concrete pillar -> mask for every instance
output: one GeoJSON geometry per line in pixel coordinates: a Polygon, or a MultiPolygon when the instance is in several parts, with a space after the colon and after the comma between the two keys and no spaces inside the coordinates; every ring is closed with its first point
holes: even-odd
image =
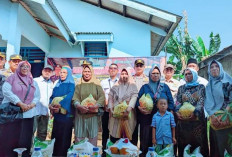
{"type": "MultiPolygon", "coordinates": [[[[6,55],[7,53],[7,60],[9,61],[10,56],[13,54],[19,54],[20,50],[21,36],[21,31],[18,18],[19,18],[18,13],[19,4],[17,3],[12,3],[10,12],[9,23],[8,35],[7,46],[6,55]]],[[[6,63],[5,67],[7,68],[9,67],[8,63],[6,63]]]]}

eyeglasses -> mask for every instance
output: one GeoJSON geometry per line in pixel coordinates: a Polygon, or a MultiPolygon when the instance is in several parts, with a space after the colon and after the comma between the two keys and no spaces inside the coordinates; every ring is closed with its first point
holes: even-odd
{"type": "Polygon", "coordinates": [[[185,73],[185,76],[189,75],[189,76],[193,74],[191,73],[185,73]]]}
{"type": "Polygon", "coordinates": [[[27,65],[22,65],[21,68],[29,69],[31,67],[27,65]]]}
{"type": "Polygon", "coordinates": [[[110,70],[117,70],[119,68],[115,67],[109,67],[110,70]]]}
{"type": "Polygon", "coordinates": [[[143,67],[145,65],[141,64],[137,64],[136,67],[143,67]]]}
{"type": "Polygon", "coordinates": [[[5,58],[1,57],[0,58],[1,61],[5,60],[5,58]]]}
{"type": "Polygon", "coordinates": [[[160,75],[160,73],[150,73],[153,75],[160,75]]]}
{"type": "Polygon", "coordinates": [[[13,63],[20,63],[22,61],[20,60],[13,60],[15,59],[11,60],[13,63]]]}
{"type": "Polygon", "coordinates": [[[173,71],[173,69],[171,68],[167,68],[164,70],[169,71],[173,71]]]}

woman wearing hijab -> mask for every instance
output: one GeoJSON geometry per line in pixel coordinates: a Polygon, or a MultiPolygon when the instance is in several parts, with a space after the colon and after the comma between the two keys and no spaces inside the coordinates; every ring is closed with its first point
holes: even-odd
{"type": "Polygon", "coordinates": [[[134,108],[137,100],[138,92],[136,85],[129,70],[124,68],[123,68],[121,72],[119,81],[112,87],[109,94],[108,107],[110,111],[109,126],[108,126],[110,133],[110,140],[115,143],[118,139],[123,138],[127,138],[132,141],[132,135],[136,125],[136,121],[135,112],[134,108]],[[122,118],[117,118],[113,117],[113,112],[115,107],[124,101],[126,102],[128,106],[124,113],[122,118]],[[131,111],[131,116],[129,119],[128,116],[131,111]]]}
{"type": "Polygon", "coordinates": [[[149,76],[149,83],[142,86],[142,87],[139,92],[137,101],[136,105],[138,109],[137,116],[138,120],[140,124],[140,149],[142,152],[141,157],[146,156],[147,150],[148,152],[148,147],[152,147],[152,128],[151,126],[152,122],[152,118],[153,116],[157,111],[158,110],[156,105],[157,101],[160,97],[162,95],[166,96],[168,101],[168,111],[173,111],[174,109],[174,104],[171,92],[168,86],[160,81],[161,74],[160,70],[158,66],[154,66],[150,69],[149,76]],[[139,100],[142,96],[144,94],[149,94],[151,97],[153,101],[153,107],[152,111],[149,111],[142,107],[140,107],[139,100]]]}
{"type": "Polygon", "coordinates": [[[97,113],[100,112],[100,108],[103,108],[105,101],[105,96],[99,80],[98,81],[94,75],[94,73],[93,68],[89,65],[84,65],[83,67],[82,76],[75,88],[75,92],[72,101],[73,99],[73,104],[76,109],[75,116],[74,127],[75,135],[75,142],[78,142],[86,137],[89,138],[89,142],[96,146],[97,146],[97,142],[98,128],[100,121],[100,115],[97,113]],[[88,97],[90,96],[91,94],[95,101],[96,99],[96,103],[91,106],[85,106],[81,105],[82,101],[88,97]]]}
{"type": "Polygon", "coordinates": [[[60,72],[60,77],[58,81],[53,90],[53,94],[50,98],[50,104],[54,98],[61,97],[65,97],[58,103],[60,104],[56,104],[53,106],[51,105],[49,106],[50,110],[54,117],[52,135],[52,139],[55,138],[54,150],[53,151],[53,156],[66,156],[71,144],[72,131],[73,121],[73,110],[71,104],[72,99],[74,92],[75,87],[74,80],[72,76],[72,74],[71,69],[67,67],[63,67],[60,72]],[[61,112],[62,110],[66,112],[61,112]]]}
{"type": "Polygon", "coordinates": [[[213,126],[218,126],[223,125],[226,129],[222,129],[214,130],[211,126],[210,129],[210,156],[213,157],[222,157],[224,156],[224,152],[226,149],[231,156],[232,154],[232,150],[231,143],[229,143],[229,139],[231,140],[231,137],[229,138],[229,134],[232,134],[232,127],[229,127],[229,121],[225,119],[224,123],[220,118],[215,116],[217,111],[222,110],[228,110],[231,115],[231,106],[228,105],[231,104],[232,100],[232,77],[230,76],[225,72],[224,71],[222,66],[220,62],[213,60],[209,65],[208,70],[209,78],[209,82],[207,86],[206,87],[206,93],[205,108],[210,117],[212,121],[211,120],[213,126]],[[226,128],[227,126],[230,128],[226,128]]]}
{"type": "Polygon", "coordinates": [[[178,153],[179,157],[183,157],[184,149],[189,143],[191,146],[190,150],[192,154],[192,151],[196,148],[200,146],[200,148],[201,154],[205,157],[209,156],[208,148],[207,135],[207,128],[206,121],[204,115],[204,105],[205,93],[205,89],[204,85],[200,84],[197,82],[198,78],[198,74],[197,73],[194,69],[188,68],[184,71],[186,84],[179,87],[177,95],[176,110],[177,120],[178,118],[177,127],[177,141],[178,153]],[[179,112],[179,110],[183,105],[186,101],[196,108],[195,109],[194,111],[190,116],[190,117],[184,119],[179,112]]]}
{"type": "Polygon", "coordinates": [[[33,80],[31,73],[31,65],[27,61],[23,61],[19,63],[19,64],[17,69],[15,73],[9,77],[3,85],[2,89],[4,98],[2,103],[6,103],[10,102],[20,107],[23,112],[23,119],[17,119],[12,122],[7,123],[3,125],[3,130],[0,130],[1,142],[5,148],[0,148],[3,149],[4,153],[0,155],[2,157],[8,157],[17,156],[17,153],[12,151],[15,148],[28,148],[22,155],[26,157],[30,156],[30,151],[32,139],[33,129],[34,116],[36,116],[36,112],[35,105],[40,100],[40,95],[37,84],[33,80]]]}

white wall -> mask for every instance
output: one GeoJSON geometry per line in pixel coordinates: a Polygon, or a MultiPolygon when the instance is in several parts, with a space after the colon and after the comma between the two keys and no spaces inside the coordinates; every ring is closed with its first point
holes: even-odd
{"type": "Polygon", "coordinates": [[[148,25],[141,22],[136,21],[132,19],[124,17],[115,13],[106,10],[89,4],[85,2],[82,2],[78,0],[68,0],[64,1],[58,0],[53,0],[53,2],[59,11],[64,20],[72,32],[112,32],[114,36],[114,41],[111,46],[113,48],[120,51],[127,53],[134,56],[150,56],[151,52],[150,47],[151,49],[151,41],[150,35],[151,27],[148,25]]]}

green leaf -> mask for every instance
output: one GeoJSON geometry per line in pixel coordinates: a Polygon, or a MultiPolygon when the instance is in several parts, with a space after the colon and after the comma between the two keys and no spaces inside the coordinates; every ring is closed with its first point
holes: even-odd
{"type": "Polygon", "coordinates": [[[220,47],[221,41],[219,33],[218,35],[217,33],[214,37],[213,33],[212,31],[210,35],[210,39],[209,50],[210,54],[214,54],[214,53],[218,52],[218,51],[220,47]]]}
{"type": "Polygon", "coordinates": [[[199,45],[201,49],[202,55],[203,56],[207,56],[208,54],[206,53],[208,53],[206,49],[205,45],[201,37],[199,36],[198,35],[197,40],[199,45]]]}
{"type": "Polygon", "coordinates": [[[232,114],[229,113],[229,121],[232,122],[232,114]]]}
{"type": "Polygon", "coordinates": [[[221,119],[223,123],[225,120],[226,120],[228,115],[226,114],[224,114],[221,119]]]}
{"type": "Polygon", "coordinates": [[[215,113],[216,118],[217,117],[224,114],[226,113],[215,113]]]}
{"type": "Polygon", "coordinates": [[[169,57],[169,62],[173,62],[173,61],[175,58],[175,56],[173,55],[169,57]]]}

